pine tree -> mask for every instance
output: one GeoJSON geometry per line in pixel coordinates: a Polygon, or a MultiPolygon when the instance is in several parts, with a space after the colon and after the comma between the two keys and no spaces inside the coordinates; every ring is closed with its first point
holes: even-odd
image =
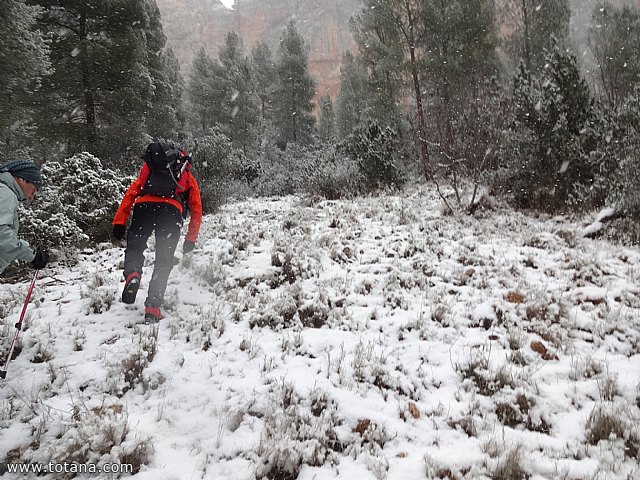
{"type": "Polygon", "coordinates": [[[320,138],[324,141],[330,142],[334,140],[336,135],[336,127],[334,107],[330,95],[320,96],[319,106],[320,104],[320,116],[318,129],[320,138]]]}
{"type": "Polygon", "coordinates": [[[599,85],[603,96],[610,108],[616,109],[639,81],[640,77],[640,9],[636,6],[625,6],[621,8],[617,8],[607,2],[596,6],[592,14],[592,19],[589,31],[589,45],[597,63],[599,85]]]}
{"type": "Polygon", "coordinates": [[[39,112],[36,118],[40,135],[53,143],[63,143],[69,153],[84,150],[117,160],[129,151],[137,152],[145,137],[145,123],[154,89],[154,75],[150,59],[164,44],[155,0],[112,0],[108,2],[97,0],[33,0],[45,10],[39,24],[42,31],[49,36],[53,73],[45,78],[38,97],[39,112]],[[147,39],[156,39],[147,45],[147,39]]]}
{"type": "MultiPolygon", "coordinates": [[[[368,107],[367,118],[383,126],[391,126],[397,129],[403,124],[404,116],[400,106],[400,100],[403,89],[403,72],[407,70],[404,61],[405,57],[403,49],[404,44],[400,27],[402,20],[402,13],[404,0],[365,0],[360,13],[352,19],[351,25],[359,52],[359,56],[368,72],[368,84],[365,93],[368,98],[368,107]]],[[[421,100],[422,89],[412,90],[418,93],[421,100]]],[[[428,158],[428,149],[422,151],[428,158]]],[[[426,134],[422,138],[425,147],[426,134]]],[[[415,12],[415,7],[409,11],[415,12]]]]}
{"type": "MultiPolygon", "coordinates": [[[[131,164],[131,160],[137,158],[143,145],[147,143],[149,135],[153,137],[175,138],[181,129],[178,119],[182,105],[181,90],[182,81],[179,77],[179,72],[167,70],[178,65],[170,65],[171,60],[166,49],[166,37],[162,29],[160,13],[155,0],[137,0],[128,4],[129,15],[140,15],[128,18],[132,25],[132,29],[125,37],[127,44],[136,50],[130,56],[130,71],[125,71],[123,81],[118,88],[99,96],[100,102],[98,123],[100,134],[100,146],[98,153],[104,158],[115,158],[124,156],[123,163],[126,167],[131,164]],[[140,19],[136,24],[136,18],[140,19]]],[[[112,65],[117,68],[117,58],[112,65]]]]}
{"type": "Polygon", "coordinates": [[[269,118],[273,91],[275,87],[276,77],[276,66],[272,57],[272,53],[267,44],[263,42],[259,42],[254,48],[252,52],[252,62],[253,76],[257,85],[256,90],[260,100],[260,111],[263,120],[269,118]]]}
{"type": "Polygon", "coordinates": [[[149,111],[146,116],[146,130],[153,138],[161,138],[176,139],[180,136],[184,126],[185,118],[183,93],[184,89],[184,81],[181,75],[179,64],[172,49],[166,47],[166,37],[162,29],[160,13],[155,1],[147,2],[147,9],[150,22],[148,32],[145,36],[148,68],[153,81],[153,88],[149,111]]]}
{"type": "Polygon", "coordinates": [[[273,98],[274,111],[273,120],[279,136],[278,143],[285,148],[289,142],[304,144],[311,142],[315,123],[315,119],[311,112],[313,108],[312,100],[315,95],[315,83],[308,71],[307,61],[308,55],[304,42],[293,20],[288,23],[283,32],[280,42],[280,57],[277,64],[277,83],[273,98]]]}
{"type": "Polygon", "coordinates": [[[192,63],[187,86],[187,95],[189,100],[192,116],[192,120],[200,131],[204,134],[214,126],[214,113],[212,107],[220,93],[213,91],[212,83],[215,67],[213,62],[202,46],[196,54],[192,63]]]}
{"type": "MultiPolygon", "coordinates": [[[[465,116],[468,120],[479,117],[480,104],[483,100],[483,87],[489,79],[497,74],[499,62],[496,50],[497,42],[495,10],[490,0],[431,0],[425,3],[423,15],[424,31],[420,46],[430,52],[424,63],[424,74],[429,81],[429,91],[433,92],[432,108],[437,114],[432,117],[437,120],[433,126],[438,133],[437,141],[449,156],[458,157],[460,153],[455,146],[467,135],[466,131],[458,131],[459,120],[465,116]]],[[[469,122],[465,122],[464,128],[469,128],[469,122]]]]}
{"type": "Polygon", "coordinates": [[[611,168],[606,170],[608,176],[607,191],[609,204],[615,205],[620,213],[636,224],[633,228],[636,243],[640,240],[640,190],[638,186],[640,182],[640,156],[637,151],[640,144],[640,85],[636,85],[633,91],[629,93],[613,116],[612,140],[609,144],[608,158],[615,158],[617,164],[615,169],[611,168]]]}
{"type": "Polygon", "coordinates": [[[159,70],[156,74],[155,86],[150,111],[146,121],[146,130],[153,138],[178,139],[184,137],[184,130],[186,119],[185,105],[183,96],[185,88],[178,61],[172,49],[169,48],[160,52],[160,59],[159,70]]]}
{"type": "Polygon", "coordinates": [[[361,123],[366,117],[368,113],[367,100],[369,96],[367,92],[368,84],[368,77],[367,70],[360,57],[354,57],[350,52],[346,52],[343,57],[341,65],[340,90],[336,102],[336,125],[338,136],[342,139],[349,135],[357,125],[361,123]]]}
{"type": "Polygon", "coordinates": [[[569,25],[571,14],[569,0],[506,0],[502,7],[502,23],[505,30],[511,32],[505,40],[506,48],[515,64],[523,59],[527,72],[536,73],[544,66],[544,49],[550,47],[550,41],[552,37],[564,45],[569,34],[569,25]]]}
{"type": "Polygon", "coordinates": [[[219,52],[219,60],[222,68],[220,72],[224,74],[223,84],[219,87],[226,93],[222,110],[226,116],[220,120],[223,130],[231,140],[234,147],[246,152],[255,146],[256,132],[256,125],[259,119],[258,100],[249,59],[246,57],[242,39],[236,32],[229,32],[224,43],[219,52]]]}
{"type": "Polygon", "coordinates": [[[593,155],[598,147],[598,135],[597,116],[588,86],[580,74],[575,55],[554,42],[550,49],[545,49],[545,59],[547,66],[539,75],[529,74],[523,61],[514,77],[513,112],[512,122],[503,149],[502,158],[507,170],[501,181],[504,187],[511,190],[520,206],[554,210],[582,200],[578,192],[592,187],[602,169],[601,157],[593,155]]]}
{"type": "Polygon", "coordinates": [[[41,76],[49,72],[48,49],[40,32],[35,29],[38,9],[28,5],[22,0],[3,0],[0,5],[0,53],[0,113],[0,164],[5,157],[24,154],[20,149],[28,142],[30,121],[32,113],[33,95],[40,85],[41,76]]]}

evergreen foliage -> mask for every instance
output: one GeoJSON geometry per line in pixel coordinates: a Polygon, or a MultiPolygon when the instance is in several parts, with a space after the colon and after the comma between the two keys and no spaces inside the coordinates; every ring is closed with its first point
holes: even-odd
{"type": "Polygon", "coordinates": [[[331,141],[335,139],[336,135],[336,126],[334,106],[330,96],[320,96],[319,107],[320,105],[320,116],[318,128],[318,132],[321,140],[326,141],[331,141]]]}
{"type": "Polygon", "coordinates": [[[186,115],[183,96],[185,88],[178,61],[172,49],[168,48],[159,52],[156,76],[157,80],[155,84],[149,113],[146,118],[146,131],[152,138],[181,138],[185,136],[184,130],[186,125],[186,115]]]}
{"type": "MultiPolygon", "coordinates": [[[[117,162],[132,159],[131,153],[148,140],[145,124],[153,102],[157,104],[163,96],[153,96],[162,81],[162,64],[157,55],[164,48],[165,38],[161,28],[159,12],[154,0],[115,0],[107,2],[92,0],[81,2],[70,0],[33,0],[44,10],[39,22],[40,29],[47,36],[53,73],[43,78],[42,87],[38,92],[35,120],[40,137],[47,140],[46,144],[72,153],[86,150],[117,162]]],[[[48,156],[45,150],[40,155],[48,156]]]]}
{"type": "Polygon", "coordinates": [[[365,188],[369,191],[385,187],[399,187],[405,182],[397,165],[399,148],[397,133],[390,126],[382,127],[373,121],[369,121],[365,124],[362,124],[355,128],[352,134],[343,141],[342,148],[351,158],[357,162],[364,179],[365,188]]]}
{"type": "Polygon", "coordinates": [[[266,145],[259,158],[260,168],[260,175],[255,184],[255,191],[258,195],[267,196],[279,196],[295,194],[303,191],[305,180],[309,176],[308,162],[309,158],[307,146],[292,142],[284,151],[272,144],[266,145]]]}
{"type": "Polygon", "coordinates": [[[624,100],[611,118],[607,118],[608,126],[606,147],[603,154],[610,159],[609,164],[615,163],[615,167],[603,171],[601,182],[605,184],[605,191],[607,195],[607,205],[616,208],[615,219],[605,232],[609,237],[617,238],[627,242],[640,243],[640,191],[637,187],[640,183],[640,157],[638,153],[640,146],[640,86],[636,86],[633,90],[624,100]]]}
{"type": "Polygon", "coordinates": [[[260,100],[260,109],[262,120],[269,118],[272,104],[276,80],[276,64],[272,57],[272,53],[267,44],[263,42],[259,42],[252,51],[251,63],[257,94],[260,100]]]}
{"type": "Polygon", "coordinates": [[[226,117],[220,119],[221,126],[228,135],[235,149],[240,149],[246,153],[254,149],[256,141],[256,128],[259,118],[259,110],[258,106],[259,98],[257,94],[251,64],[245,53],[242,38],[235,32],[229,32],[224,43],[219,52],[219,59],[224,76],[219,87],[225,94],[222,108],[226,117]]]}
{"type": "Polygon", "coordinates": [[[453,162],[443,159],[443,163],[451,165],[443,174],[450,176],[457,175],[462,179],[468,178],[476,179],[482,177],[486,171],[495,169],[497,160],[496,155],[499,150],[504,138],[510,104],[509,92],[495,76],[479,84],[476,88],[476,98],[466,108],[462,108],[458,115],[452,118],[453,141],[451,148],[453,162]]]}
{"type": "Polygon", "coordinates": [[[315,83],[308,71],[307,59],[308,55],[304,40],[298,32],[294,20],[288,23],[283,32],[280,42],[280,55],[277,65],[277,81],[273,99],[274,112],[273,121],[278,133],[278,143],[284,148],[289,143],[310,144],[314,132],[315,118],[311,113],[313,108],[312,100],[315,94],[315,83]]]}
{"type": "Polygon", "coordinates": [[[204,213],[214,213],[221,204],[224,197],[222,190],[226,180],[230,174],[229,164],[232,151],[232,146],[229,138],[217,128],[211,128],[204,137],[199,140],[198,152],[194,162],[193,170],[198,180],[200,189],[204,213]]]}
{"type": "Polygon", "coordinates": [[[591,188],[599,172],[601,158],[594,154],[598,147],[597,118],[590,92],[578,69],[576,57],[555,42],[550,50],[545,50],[546,68],[538,75],[531,75],[522,62],[514,78],[513,107],[511,122],[501,154],[504,175],[498,183],[513,194],[518,206],[540,208],[551,211],[565,207],[578,198],[575,194],[582,188],[591,188]]]}
{"type": "Polygon", "coordinates": [[[48,48],[41,33],[35,29],[37,16],[40,12],[38,8],[27,4],[22,0],[3,0],[0,4],[0,69],[0,137],[0,163],[16,156],[27,156],[28,144],[33,141],[33,132],[31,126],[32,105],[31,96],[39,88],[42,75],[49,73],[50,65],[48,57],[48,48]]]}
{"type": "Polygon", "coordinates": [[[213,109],[215,105],[220,103],[220,95],[213,87],[212,81],[214,74],[215,66],[213,61],[207,53],[203,46],[201,47],[196,54],[192,63],[187,86],[187,93],[192,115],[192,126],[204,134],[215,125],[215,113],[213,109]]]}
{"type": "Polygon", "coordinates": [[[408,172],[438,180],[444,175],[455,188],[469,179],[477,186],[481,176],[512,197],[515,206],[552,211],[616,206],[620,228],[632,233],[640,215],[638,195],[640,128],[640,9],[631,6],[617,7],[604,0],[593,10],[588,42],[597,63],[595,93],[603,102],[596,102],[569,49],[570,0],[365,0],[351,23],[357,54],[345,52],[340,69],[341,89],[336,100],[324,95],[318,99],[318,124],[314,116],[315,83],[308,70],[308,48],[293,19],[284,27],[276,59],[265,42],[256,44],[248,56],[239,33],[229,32],[214,59],[201,47],[194,59],[185,85],[175,53],[167,48],[156,0],[1,0],[0,13],[0,158],[36,158],[49,182],[34,208],[25,213],[30,235],[40,242],[68,247],[107,239],[106,221],[116,201],[100,189],[116,182],[113,191],[119,197],[126,184],[118,183],[116,169],[125,170],[139,164],[137,153],[151,138],[200,139],[193,168],[202,188],[205,212],[212,212],[237,189],[267,196],[306,192],[332,199],[402,184],[408,172]],[[510,87],[499,79],[505,54],[515,66],[510,87]],[[78,170],[101,171],[100,179],[88,178],[78,170]],[[80,202],[81,195],[95,201],[97,190],[101,205],[80,202]],[[81,211],[97,212],[95,223],[81,211]],[[36,236],[46,228],[51,240],[36,236]],[[498,43],[498,32],[504,32],[502,49],[498,43]]]}
{"type": "Polygon", "coordinates": [[[70,252],[89,244],[110,240],[111,222],[121,200],[132,179],[122,175],[119,171],[108,168],[96,157],[88,153],[84,152],[62,161],[48,161],[42,167],[43,187],[36,197],[30,208],[25,208],[21,216],[21,233],[33,244],[70,252]]]}
{"type": "Polygon", "coordinates": [[[513,63],[517,65],[520,61],[524,61],[527,72],[538,73],[545,64],[544,50],[550,48],[550,42],[553,37],[564,46],[567,42],[571,12],[569,0],[506,0],[502,6],[502,23],[505,31],[511,32],[505,39],[505,49],[509,54],[513,63]]]}
{"type": "Polygon", "coordinates": [[[615,109],[620,105],[627,95],[631,94],[640,77],[640,8],[628,5],[618,8],[607,2],[596,6],[593,11],[591,24],[589,30],[589,46],[597,62],[599,86],[603,96],[610,108],[615,109]]]}
{"type": "Polygon", "coordinates": [[[424,61],[424,70],[432,95],[429,110],[434,112],[431,128],[436,132],[434,141],[439,144],[441,149],[453,158],[463,158],[463,152],[456,149],[456,145],[464,142],[464,137],[483,128],[479,121],[473,123],[474,119],[480,120],[481,104],[489,100],[483,97],[489,93],[484,88],[487,81],[498,73],[497,38],[493,3],[487,0],[433,0],[424,4],[423,20],[426,27],[422,42],[423,47],[431,52],[424,61]]]}
{"type": "Polygon", "coordinates": [[[317,143],[310,146],[302,146],[298,144],[291,144],[284,152],[274,145],[268,145],[264,150],[260,158],[259,176],[255,180],[253,187],[256,194],[266,196],[277,196],[304,193],[321,196],[328,199],[337,199],[351,196],[363,191],[363,177],[357,162],[346,155],[339,147],[332,143],[317,143]]]}
{"type": "Polygon", "coordinates": [[[367,104],[369,95],[368,90],[368,73],[361,57],[355,57],[350,52],[346,52],[343,57],[340,70],[341,74],[340,91],[336,101],[336,126],[338,137],[342,139],[349,135],[356,126],[363,121],[368,113],[368,108],[367,104]]]}
{"type": "MultiPolygon", "coordinates": [[[[365,0],[361,12],[352,20],[351,24],[360,57],[368,74],[367,86],[363,91],[367,97],[368,106],[366,119],[374,121],[383,126],[393,126],[397,128],[403,124],[404,118],[400,105],[400,101],[403,90],[404,54],[400,31],[396,22],[397,14],[395,7],[401,8],[400,3],[386,0],[365,0]]],[[[347,122],[353,127],[357,125],[352,122],[347,122]]],[[[357,75],[358,71],[353,71],[352,74],[357,75]]],[[[354,79],[354,88],[358,81],[354,79]]],[[[355,117],[359,117],[358,113],[354,113],[355,117]]],[[[355,69],[360,68],[354,64],[355,69]]],[[[341,107],[343,114],[345,109],[341,107]]]]}
{"type": "Polygon", "coordinates": [[[304,191],[311,195],[318,195],[330,200],[335,200],[355,195],[363,191],[364,181],[362,173],[357,162],[348,157],[334,144],[319,144],[311,154],[310,163],[310,174],[305,180],[304,191]]]}

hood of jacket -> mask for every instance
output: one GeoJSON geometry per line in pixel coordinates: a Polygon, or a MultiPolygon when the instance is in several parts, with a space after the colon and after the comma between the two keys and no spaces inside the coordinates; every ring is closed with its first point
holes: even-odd
{"type": "Polygon", "coordinates": [[[2,172],[0,175],[0,184],[4,185],[16,195],[17,199],[21,202],[26,200],[26,196],[16,181],[14,176],[8,172],[2,172]]]}

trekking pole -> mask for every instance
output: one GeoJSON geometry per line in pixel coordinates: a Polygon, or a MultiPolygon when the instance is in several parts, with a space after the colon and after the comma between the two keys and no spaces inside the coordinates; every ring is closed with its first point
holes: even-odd
{"type": "Polygon", "coordinates": [[[34,289],[36,280],[38,276],[39,270],[35,270],[34,275],[23,306],[19,320],[15,325],[16,330],[10,349],[9,353],[4,364],[4,370],[0,370],[0,379],[5,379],[7,374],[8,364],[11,359],[18,336],[20,331],[21,331],[22,325],[31,296],[34,289]]]}

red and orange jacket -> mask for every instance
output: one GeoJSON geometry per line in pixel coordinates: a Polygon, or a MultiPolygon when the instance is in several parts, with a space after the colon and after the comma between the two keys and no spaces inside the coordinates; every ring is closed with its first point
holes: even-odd
{"type": "MultiPolygon", "coordinates": [[[[128,189],[116,213],[112,225],[126,225],[134,205],[145,202],[156,203],[164,203],[175,206],[182,213],[184,208],[178,199],[147,194],[142,195],[142,191],[147,181],[150,171],[148,166],[145,162],[138,177],[131,185],[128,189]]],[[[190,220],[185,240],[196,242],[202,221],[202,206],[200,192],[197,182],[188,169],[182,175],[178,183],[177,189],[182,192],[186,192],[191,189],[188,195],[188,204],[190,211],[190,220]]]]}

